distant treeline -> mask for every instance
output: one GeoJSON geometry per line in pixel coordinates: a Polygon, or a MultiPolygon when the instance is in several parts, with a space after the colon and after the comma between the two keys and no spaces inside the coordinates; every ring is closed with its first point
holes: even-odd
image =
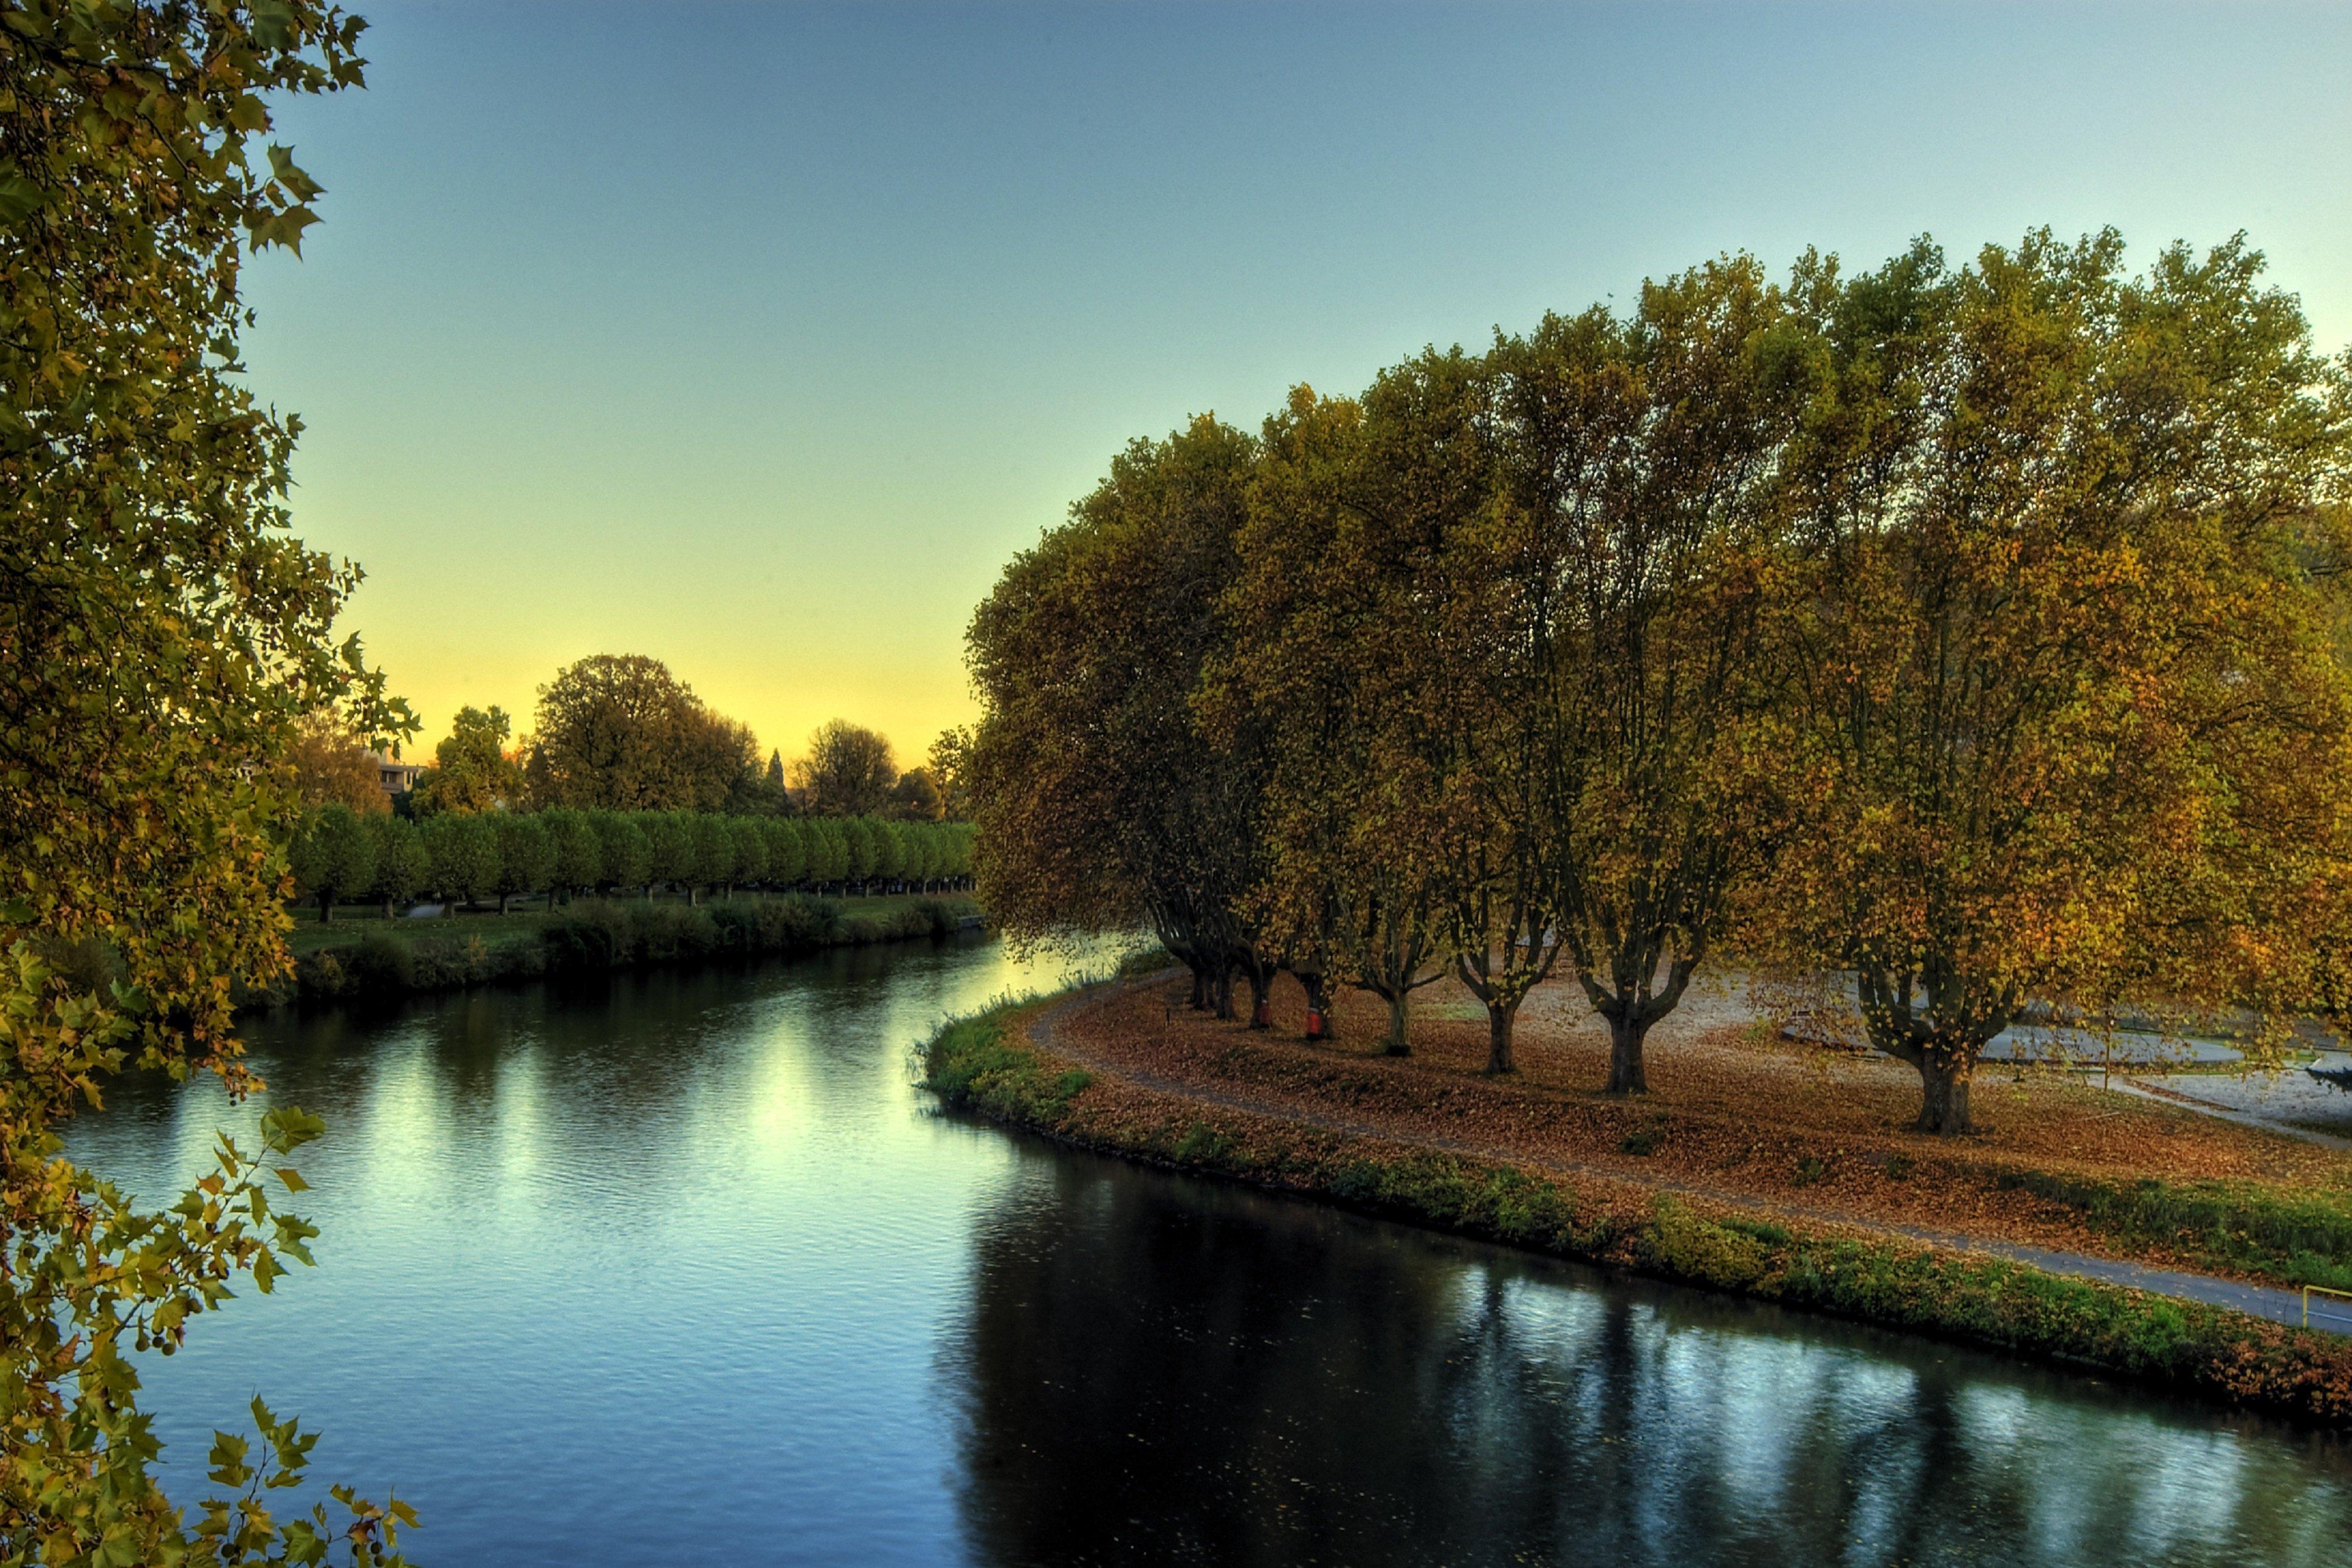
{"type": "Polygon", "coordinates": [[[726,893],[740,888],[847,891],[940,890],[967,887],[972,859],[972,829],[966,824],[846,818],[734,816],[698,812],[627,812],[554,808],[535,812],[446,813],[417,822],[383,812],[362,815],[334,802],[311,812],[289,847],[289,866],[301,897],[317,901],[323,921],[339,902],[379,902],[389,913],[429,897],[457,906],[496,899],[502,911],[517,898],[545,893],[551,902],[586,892],[649,894],[661,886],[694,900],[704,889],[726,893]]]}
{"type": "Polygon", "coordinates": [[[693,906],[675,901],[582,899],[526,930],[490,940],[452,933],[441,922],[369,923],[357,942],[311,949],[266,992],[243,994],[247,1005],[394,998],[406,994],[558,976],[583,977],[638,968],[688,966],[709,961],[807,953],[826,948],[947,936],[971,921],[977,912],[967,899],[926,897],[851,910],[830,899],[791,893],[693,906]]]}

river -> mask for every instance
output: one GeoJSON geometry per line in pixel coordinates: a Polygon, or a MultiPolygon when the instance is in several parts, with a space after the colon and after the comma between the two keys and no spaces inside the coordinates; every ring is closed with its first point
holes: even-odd
{"type": "MultiPolygon", "coordinates": [[[[283,1014],[254,1021],[251,1054],[271,1093],[327,1116],[331,1132],[304,1154],[319,1264],[195,1324],[187,1351],[145,1368],[175,1497],[199,1496],[207,1436],[257,1393],[323,1433],[313,1469],[379,1496],[393,1485],[425,1515],[411,1557],[443,1565],[1041,1564],[2352,1564],[2352,1443],[2072,1373],[1551,1262],[1079,1153],[940,1114],[913,1082],[912,1047],[943,1016],[1061,978],[973,941],[835,952],[807,961],[422,999],[390,1013],[283,1014]]],[[[259,1107],[158,1081],[132,1082],[74,1131],[74,1152],[149,1198],[202,1173],[215,1127],[247,1133],[259,1107]]]]}

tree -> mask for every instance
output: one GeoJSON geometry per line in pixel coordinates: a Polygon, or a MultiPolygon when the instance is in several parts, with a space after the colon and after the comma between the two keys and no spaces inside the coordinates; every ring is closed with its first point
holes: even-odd
{"type": "Polygon", "coordinates": [[[642,813],[638,818],[649,848],[648,870],[651,879],[665,882],[691,900],[700,879],[698,853],[691,814],[682,812],[642,813]]]}
{"type": "Polygon", "coordinates": [[[366,890],[371,897],[382,902],[385,919],[390,920],[430,882],[431,861],[415,823],[388,813],[380,813],[362,818],[373,843],[374,874],[366,890]]]}
{"type": "Polygon", "coordinates": [[[640,889],[650,898],[653,858],[652,844],[643,826],[634,816],[614,812],[594,812],[588,817],[599,839],[601,868],[599,885],[640,889]]]}
{"type": "Polygon", "coordinates": [[[1798,351],[1812,390],[1786,481],[1799,573],[1778,628],[1789,667],[1787,755],[1798,831],[1771,902],[1798,956],[1853,973],[1869,1041],[1920,1072],[1924,1131],[1970,1131],[1969,1079],[1982,1047],[2033,998],[2096,1023],[2128,998],[2189,1007],[2299,990],[2295,969],[2341,876],[2348,701],[2316,568],[2340,560],[2327,502],[2343,495],[2352,422],[2352,366],[2320,360],[2293,299],[2260,287],[2261,257],[2236,240],[2202,257],[2176,246],[2132,278],[2112,232],[2064,245],[2042,231],[1954,270],[1927,245],[1852,280],[1810,258],[1791,285],[1813,328],[1798,351]]]}
{"type": "Polygon", "coordinates": [[[1258,878],[1256,731],[1246,723],[1213,738],[1192,707],[1204,668],[1225,637],[1217,599],[1230,574],[1255,445],[1241,433],[1204,416],[1161,442],[1133,442],[1065,524],[1015,560],[975,614],[966,647],[984,711],[959,771],[980,826],[977,869],[992,911],[1015,942],[1038,942],[1149,921],[1166,946],[1193,970],[1197,997],[1231,1015],[1231,975],[1240,968],[1257,994],[1253,1021],[1261,1020],[1274,962],[1243,904],[1258,878]]]}
{"type": "Polygon", "coordinates": [[[320,921],[331,921],[333,905],[367,890],[375,876],[374,843],[361,817],[347,805],[335,802],[314,810],[289,847],[289,862],[296,882],[319,902],[320,921]]]}
{"type": "Polygon", "coordinates": [[[965,762],[972,742],[973,732],[970,727],[956,727],[942,731],[933,742],[924,765],[940,794],[940,816],[945,820],[961,822],[971,820],[972,805],[964,775],[965,762]]]}
{"type": "Polygon", "coordinates": [[[460,903],[474,903],[496,891],[501,869],[499,831],[485,815],[450,812],[426,818],[420,832],[430,862],[432,885],[449,904],[452,913],[460,903]]]}
{"type": "Polygon", "coordinates": [[[548,879],[551,889],[562,892],[567,899],[580,888],[593,888],[607,879],[604,842],[589,813],[558,806],[539,814],[551,842],[552,853],[548,879]]]}
{"type": "Polygon", "coordinates": [[[845,883],[850,875],[850,851],[843,820],[835,818],[805,819],[800,824],[803,841],[806,848],[807,879],[821,885],[845,883]]]}
{"type": "Polygon", "coordinates": [[[774,886],[790,887],[808,876],[808,853],[802,825],[791,820],[771,817],[758,821],[757,826],[766,842],[768,879],[774,886]]]}
{"type": "Polygon", "coordinates": [[[723,891],[730,891],[738,876],[737,842],[726,816],[699,813],[692,815],[690,828],[693,839],[693,861],[695,868],[689,887],[689,900],[692,901],[691,882],[706,884],[723,891]]]}
{"type": "Polygon", "coordinates": [[[288,756],[294,776],[297,797],[305,807],[312,808],[337,802],[363,816],[389,812],[390,798],[382,785],[379,763],[373,752],[360,738],[343,727],[331,711],[304,715],[288,756]]]}
{"type": "Polygon", "coordinates": [[[469,706],[460,710],[452,720],[450,734],[436,744],[436,764],[420,775],[413,792],[419,814],[488,812],[520,803],[523,773],[506,748],[511,721],[503,710],[494,705],[486,710],[469,706]]]}
{"type": "Polygon", "coordinates": [[[724,817],[731,841],[732,854],[732,883],[739,885],[757,885],[768,879],[771,872],[769,840],[759,819],[746,816],[724,817]]]}
{"type": "MultiPolygon", "coordinates": [[[[266,1461],[217,1478],[225,1495],[176,1504],[163,1493],[129,1352],[183,1344],[191,1320],[307,1255],[303,1222],[263,1202],[261,1178],[317,1131],[317,1121],[286,1106],[263,1116],[260,1150],[226,1151],[226,1168],[173,1211],[150,1211],[60,1152],[58,1125],[125,1063],[219,1076],[236,1097],[251,1088],[231,1018],[237,984],[264,986],[286,971],[283,844],[299,812],[287,759],[300,714],[335,704],[365,731],[404,734],[411,723],[332,622],[358,574],[288,533],[289,463],[299,424],[257,402],[236,362],[247,248],[298,243],[319,189],[284,148],[265,143],[276,103],[360,83],[359,21],[310,0],[251,7],[26,1],[7,10],[0,73],[0,948],[10,959],[0,986],[0,1223],[9,1252],[0,1280],[0,1542],[47,1563],[161,1562],[199,1552],[237,1563],[345,1537],[325,1514],[273,1517],[262,1489],[301,1469],[310,1438],[265,1444],[266,1461]],[[111,947],[123,984],[93,993],[44,955],[86,940],[111,947]]],[[[388,1552],[394,1519],[355,1501],[352,1555],[388,1552]]]]}
{"type": "Polygon", "coordinates": [[[845,850],[844,874],[846,880],[857,884],[861,892],[866,890],[866,886],[877,872],[879,847],[877,841],[877,823],[862,816],[840,819],[839,826],[845,850]]]}
{"type": "Polygon", "coordinates": [[[1410,996],[1446,973],[1440,921],[1442,803],[1436,788],[1445,705],[1431,706],[1424,683],[1433,656],[1416,646],[1426,621],[1412,612],[1406,571],[1412,541],[1392,527],[1374,485],[1361,405],[1297,387],[1284,413],[1267,420],[1237,552],[1241,564],[1223,594],[1233,642],[1204,671],[1205,710],[1222,729],[1254,712],[1267,739],[1263,802],[1265,871],[1249,896],[1258,919],[1307,993],[1307,1037],[1328,1036],[1328,985],[1350,983],[1381,998],[1390,1009],[1384,1050],[1408,1055],[1410,996]],[[1390,600],[1408,595],[1402,613],[1390,600]]]}
{"type": "Polygon", "coordinates": [[[889,742],[877,731],[838,719],[829,721],[811,735],[807,756],[796,766],[797,781],[806,811],[828,816],[876,816],[886,808],[898,775],[889,742]]]}
{"type": "Polygon", "coordinates": [[[1752,259],[1739,257],[1645,287],[1630,320],[1598,307],[1572,320],[1549,315],[1530,337],[1503,341],[1496,349],[1507,493],[1536,554],[1553,574],[1551,759],[1557,776],[1539,808],[1556,817],[1554,918],[1573,973],[1611,1032],[1610,1093],[1645,1092],[1644,1037],[1671,1011],[1765,867],[1774,813],[1756,753],[1770,705],[1761,605],[1770,577],[1776,478],[1798,404],[1783,369],[1786,304],[1752,259]]]}
{"type": "Polygon", "coordinates": [[[541,689],[533,735],[526,749],[531,795],[538,804],[628,810],[719,810],[755,771],[756,753],[749,729],[714,713],[660,661],[642,655],[595,655],[566,667],[541,689]]]}
{"type": "Polygon", "coordinates": [[[499,913],[509,913],[512,898],[527,896],[549,886],[556,862],[556,843],[539,815],[508,811],[490,814],[488,819],[495,827],[498,845],[499,868],[492,889],[499,900],[499,913]]]}
{"type": "Polygon", "coordinates": [[[919,767],[903,773],[890,793],[889,815],[896,820],[925,822],[940,820],[943,814],[943,795],[929,767],[919,767]]]}

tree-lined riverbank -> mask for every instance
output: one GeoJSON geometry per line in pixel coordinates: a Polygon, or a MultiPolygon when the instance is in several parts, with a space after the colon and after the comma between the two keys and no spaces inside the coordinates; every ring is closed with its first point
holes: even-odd
{"type": "MultiPolygon", "coordinates": [[[[1901,1226],[1898,1209],[1874,1215],[1846,1192],[1806,1205],[1760,1202],[1728,1173],[1684,1181],[1645,1171],[1643,1129],[1624,1134],[1609,1160],[1547,1158],[1536,1142],[1574,1113],[1528,1084],[1495,1085],[1424,1060],[1412,1067],[1293,1044],[1176,1013],[1156,988],[1128,986],[1115,993],[995,1010],[943,1029],[927,1053],[927,1080],[946,1100],[1085,1146],[1324,1198],[1393,1217],[1568,1258],[2192,1388],[2207,1396],[2336,1426],[2352,1419],[2352,1340],[2272,1322],[2221,1307],[2058,1274],[2007,1258],[1927,1244],[1901,1226]],[[1449,1081],[1389,1086],[1400,1072],[1449,1081]],[[1395,1114],[1405,1104],[1424,1108],[1417,1120],[1395,1114]]],[[[2065,1193],[1979,1172],[1993,1234],[2039,1215],[2045,1241],[2064,1234],[2065,1193]]],[[[2103,1256],[2178,1265],[2179,1252],[2122,1224],[2101,1227],[2084,1205],[2071,1233],[2103,1256]]],[[[1869,1160],[1885,1182],[1886,1152],[1850,1148],[1848,1165],[1869,1160]]],[[[1957,1179],[1948,1172],[1917,1190],[1948,1196],[1957,1179]]],[[[1760,1120],[1759,1140],[1774,1143],[1789,1130],[1760,1120]]],[[[1817,1158],[1808,1186],[1829,1179],[1829,1165],[1817,1158]]],[[[2252,1207],[2231,1218],[2242,1227],[2262,1216],[2252,1207]]]]}
{"type": "Polygon", "coordinates": [[[550,976],[590,974],[938,937],[981,924],[980,907],[969,898],[906,895],[843,900],[798,893],[742,895],[697,905],[683,900],[581,900],[546,912],[415,921],[377,920],[298,928],[293,969],[269,989],[246,994],[248,1006],[366,998],[371,1000],[550,976]]]}

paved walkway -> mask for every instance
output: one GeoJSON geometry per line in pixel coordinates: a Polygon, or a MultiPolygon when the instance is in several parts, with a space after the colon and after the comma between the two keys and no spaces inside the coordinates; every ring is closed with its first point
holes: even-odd
{"type": "MultiPolygon", "coordinates": [[[[2291,1325],[2305,1321],[2305,1300],[2299,1291],[1938,1230],[1901,1226],[1833,1211],[1787,1205],[1634,1172],[1537,1157],[1500,1145],[1439,1138],[1407,1138],[1378,1125],[1307,1110],[1284,1102],[1216,1089],[1109,1062],[1059,1034],[1057,1026],[1077,1009],[1105,998],[1108,993],[1098,985],[1045,1010],[1030,1026],[1038,1046],[1089,1069],[1159,1093],[1356,1137],[1422,1147],[1571,1176],[1580,1176],[1703,1199],[1773,1216],[1871,1232],[1951,1250],[1990,1255],[2025,1263],[2054,1274],[2098,1280],[2167,1296],[2207,1303],[2291,1325]]],[[[2308,1325],[2337,1333],[2352,1333],[2352,1301],[2315,1295],[2310,1298],[2308,1325]]],[[[1155,974],[1117,984],[1115,990],[1146,987],[1166,977],[1155,974]]]]}

